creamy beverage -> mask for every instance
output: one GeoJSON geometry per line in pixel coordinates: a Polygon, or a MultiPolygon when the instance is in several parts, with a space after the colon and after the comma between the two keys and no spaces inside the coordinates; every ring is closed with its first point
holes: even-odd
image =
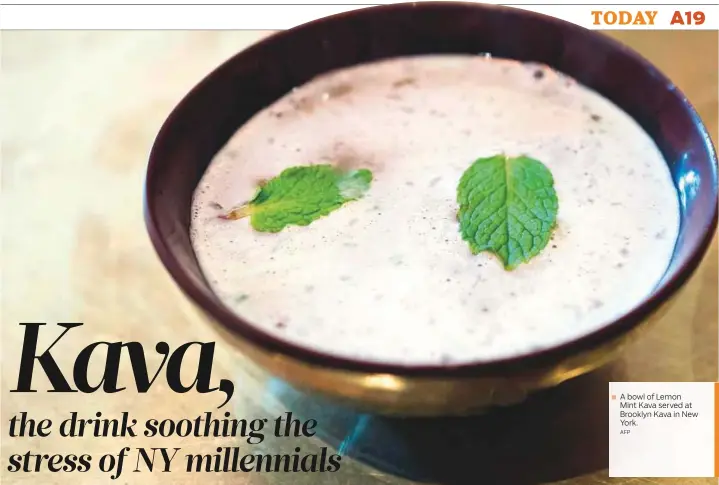
{"type": "Polygon", "coordinates": [[[601,96],[545,66],[482,57],[442,55],[395,59],[328,73],[300,87],[254,117],[235,134],[210,164],[196,191],[193,203],[191,238],[202,269],[215,292],[227,306],[253,324],[276,337],[333,355],[407,365],[450,364],[510,357],[562,344],[598,329],[632,309],[653,290],[669,264],[679,227],[679,201],[667,166],[656,145],[632,118],[601,96]],[[473,254],[459,233],[457,187],[464,171],[479,157],[528,155],[541,161],[552,173],[559,207],[552,239],[537,256],[509,272],[492,252],[473,254]],[[366,195],[305,226],[290,225],[275,234],[254,230],[249,219],[222,220],[223,212],[253,198],[260,183],[277,176],[286,168],[314,164],[333,164],[343,169],[370,169],[374,178],[366,195]]]}

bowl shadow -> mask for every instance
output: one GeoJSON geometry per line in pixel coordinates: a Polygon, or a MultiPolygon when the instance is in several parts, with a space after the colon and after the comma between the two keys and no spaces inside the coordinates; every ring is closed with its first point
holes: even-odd
{"type": "Polygon", "coordinates": [[[280,381],[270,380],[268,387],[278,401],[299,419],[314,419],[319,422],[316,436],[339,453],[383,472],[418,482],[452,485],[476,485],[477,476],[481,474],[483,484],[533,485],[575,477],[608,468],[608,382],[622,380],[621,362],[572,380],[555,388],[533,395],[521,404],[505,408],[497,408],[478,416],[438,418],[397,418],[360,413],[325,400],[299,391],[280,381]]]}

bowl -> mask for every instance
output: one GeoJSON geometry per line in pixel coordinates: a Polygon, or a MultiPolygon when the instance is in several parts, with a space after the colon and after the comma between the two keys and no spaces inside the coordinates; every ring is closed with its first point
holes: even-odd
{"type": "Polygon", "coordinates": [[[299,389],[320,394],[359,409],[386,414],[433,416],[467,414],[495,405],[507,405],[520,401],[530,392],[550,387],[604,365],[672,304],[705,255],[717,225],[717,158],[708,133],[691,104],[670,80],[637,53],[603,35],[560,20],[518,9],[469,3],[429,2],[366,8],[325,18],[276,34],[238,53],[203,79],[173,110],[159,132],[150,155],[145,188],[145,221],[157,254],[176,283],[218,329],[222,337],[263,370],[299,389]],[[592,333],[562,345],[528,355],[489,362],[446,366],[409,366],[374,363],[328,355],[278,339],[253,326],[223,305],[205,280],[192,247],[189,232],[192,194],[211,160],[241,125],[262,109],[300,85],[327,71],[385,58],[435,53],[488,54],[497,57],[544,63],[602,94],[632,116],[654,140],[670,166],[680,203],[681,221],[679,235],[669,267],[654,292],[627,314],[592,333]]]}

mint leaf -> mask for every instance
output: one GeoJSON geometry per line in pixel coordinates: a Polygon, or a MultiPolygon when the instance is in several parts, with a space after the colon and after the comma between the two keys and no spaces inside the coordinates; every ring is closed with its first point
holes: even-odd
{"type": "Polygon", "coordinates": [[[547,245],[556,222],[558,204],[553,177],[548,168],[539,161],[525,156],[511,158],[504,155],[497,155],[492,157],[477,159],[462,175],[457,189],[458,217],[462,238],[467,241],[473,254],[486,251],[496,254],[503,262],[505,269],[510,270],[538,255],[547,245]]]}
{"type": "Polygon", "coordinates": [[[252,226],[256,231],[277,233],[289,225],[307,226],[315,220],[332,212],[347,202],[361,198],[369,189],[373,174],[367,168],[344,172],[331,165],[312,165],[288,168],[275,177],[263,183],[252,200],[245,204],[229,211],[223,218],[234,220],[249,217],[252,226]]]}

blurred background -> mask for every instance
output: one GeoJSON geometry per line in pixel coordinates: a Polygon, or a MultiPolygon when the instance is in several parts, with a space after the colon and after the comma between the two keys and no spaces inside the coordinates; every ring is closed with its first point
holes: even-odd
{"type": "MultiPolygon", "coordinates": [[[[79,395],[9,394],[16,381],[22,335],[18,322],[83,321],[86,325],[65,337],[58,364],[67,370],[80,349],[94,340],[137,340],[152,348],[161,339],[173,346],[192,340],[211,341],[217,338],[194,307],[180,294],[158,261],[147,239],[142,218],[142,186],[148,154],[158,129],[176,103],[209,72],[232,55],[271,32],[247,31],[28,31],[2,33],[2,190],[4,227],[2,245],[2,423],[20,411],[59,421],[75,410],[90,417],[98,410],[108,417],[128,410],[138,419],[193,417],[216,407],[215,396],[174,395],[159,381],[149,394],[79,395]]],[[[287,484],[324,483],[340,485],[425,482],[507,484],[535,483],[590,484],[681,483],[675,480],[607,479],[607,381],[717,381],[718,270],[716,237],[709,255],[685,292],[679,305],[615,364],[537,397],[517,408],[470,420],[394,421],[356,414],[319,403],[257,373],[240,357],[219,344],[214,371],[216,378],[234,378],[237,415],[276,416],[289,409],[320,421],[322,439],[345,454],[341,471],[331,476],[220,474],[127,474],[119,483],[287,484]]],[[[607,33],[639,51],[665,72],[690,99],[717,142],[718,32],[623,31],[607,33]]],[[[218,446],[246,446],[213,439],[134,440],[85,438],[8,439],[3,431],[2,456],[14,453],[114,453],[124,446],[181,446],[187,454],[211,450],[218,446]]],[[[11,474],[3,464],[2,483],[95,484],[108,476],[95,471],[83,474],[11,474]]],[[[301,445],[290,441],[263,443],[265,453],[301,445]]],[[[325,445],[319,438],[300,443],[305,451],[325,445]]],[[[53,329],[40,340],[48,346],[58,335],[53,329]]],[[[713,480],[685,479],[686,484],[717,483],[713,480]]],[[[157,366],[160,360],[149,357],[148,366],[157,366]]]]}

